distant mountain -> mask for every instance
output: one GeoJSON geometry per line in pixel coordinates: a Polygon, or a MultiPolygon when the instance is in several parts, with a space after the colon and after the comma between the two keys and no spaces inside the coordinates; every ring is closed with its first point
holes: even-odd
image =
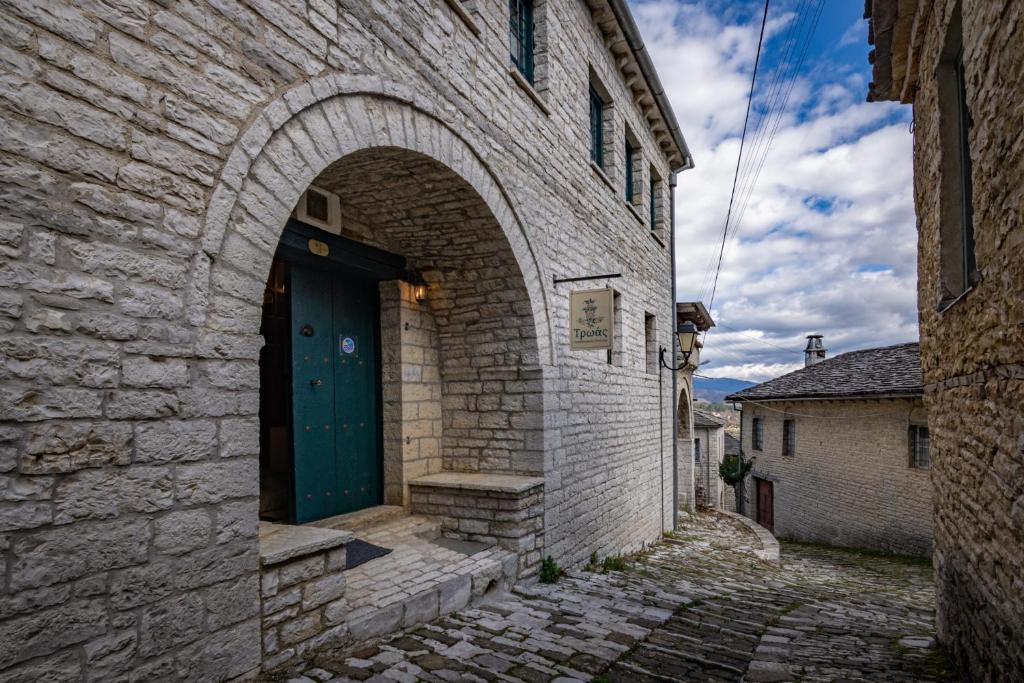
{"type": "Polygon", "coordinates": [[[714,403],[722,401],[726,396],[756,384],[755,382],[729,378],[708,378],[694,377],[694,400],[703,400],[714,403]]]}

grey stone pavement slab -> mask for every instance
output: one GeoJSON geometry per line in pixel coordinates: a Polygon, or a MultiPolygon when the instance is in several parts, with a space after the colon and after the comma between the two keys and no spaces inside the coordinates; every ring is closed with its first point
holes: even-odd
{"type": "Polygon", "coordinates": [[[320,651],[291,671],[267,676],[267,680],[332,682],[357,681],[629,681],[925,681],[952,680],[943,655],[934,642],[934,592],[930,565],[924,562],[807,545],[783,543],[781,568],[761,561],[753,554],[760,548],[748,528],[723,516],[703,514],[685,518],[675,537],[630,560],[628,571],[597,572],[573,571],[554,585],[517,586],[511,593],[493,595],[448,617],[353,648],[320,651]]]}

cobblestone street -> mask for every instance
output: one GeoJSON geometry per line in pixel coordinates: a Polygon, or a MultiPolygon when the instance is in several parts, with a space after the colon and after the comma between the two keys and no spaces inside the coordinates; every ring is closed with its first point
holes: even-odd
{"type": "Polygon", "coordinates": [[[619,681],[695,680],[716,681],[949,680],[943,656],[933,645],[933,588],[930,565],[924,562],[805,545],[783,544],[781,569],[755,559],[755,535],[738,523],[723,516],[701,515],[687,519],[676,536],[629,563],[626,571],[574,571],[554,585],[520,587],[510,594],[488,596],[478,605],[376,643],[342,651],[324,651],[300,668],[293,681],[408,681],[507,680],[538,681],[584,679],[619,681]]]}

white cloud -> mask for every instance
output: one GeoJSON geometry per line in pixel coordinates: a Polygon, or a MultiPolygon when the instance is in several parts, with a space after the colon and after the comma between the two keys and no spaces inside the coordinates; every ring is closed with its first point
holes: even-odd
{"type": "MultiPolygon", "coordinates": [[[[757,181],[740,213],[743,217],[726,248],[712,314],[723,324],[708,336],[702,358],[710,361],[703,374],[763,380],[801,366],[804,334],[823,333],[831,353],[916,339],[916,238],[912,190],[912,139],[906,128],[909,112],[894,104],[865,104],[865,77],[846,66],[824,64],[819,60],[797,81],[757,181]]],[[[696,168],[679,175],[676,200],[678,285],[681,299],[709,298],[709,277],[718,253],[738,150],[761,16],[737,16],[734,8],[716,16],[717,4],[656,0],[634,4],[635,15],[696,161],[696,168]]],[[[766,35],[776,38],[795,18],[790,14],[771,16],[766,35]]],[[[756,159],[758,136],[748,133],[746,157],[756,159]]],[[[852,25],[839,41],[862,37],[852,25]]],[[[766,42],[765,50],[780,49],[782,39],[766,42]]],[[[759,83],[770,83],[771,72],[759,77],[759,83]]]]}

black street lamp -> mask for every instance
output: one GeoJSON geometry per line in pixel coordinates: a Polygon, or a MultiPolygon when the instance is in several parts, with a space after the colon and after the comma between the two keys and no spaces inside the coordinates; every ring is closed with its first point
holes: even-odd
{"type": "Polygon", "coordinates": [[[676,335],[679,348],[683,361],[679,367],[675,368],[668,365],[665,360],[665,354],[669,350],[662,346],[659,351],[659,359],[662,366],[674,372],[682,369],[686,367],[696,345],[699,332],[695,324],[691,321],[686,321],[679,325],[676,335]]]}

